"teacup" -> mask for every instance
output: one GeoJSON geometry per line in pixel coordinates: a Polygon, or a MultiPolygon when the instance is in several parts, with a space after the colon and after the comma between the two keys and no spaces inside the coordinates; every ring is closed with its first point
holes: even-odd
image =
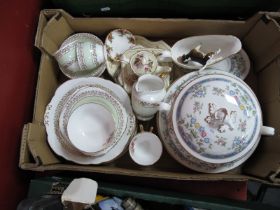
{"type": "Polygon", "coordinates": [[[102,45],[91,42],[80,42],[76,44],[76,47],[77,59],[81,70],[91,70],[95,69],[103,63],[104,63],[104,58],[103,47],[102,45]]]}
{"type": "Polygon", "coordinates": [[[73,74],[74,76],[76,72],[77,73],[81,71],[80,68],[79,63],[78,65],[78,61],[76,61],[68,65],[62,66],[59,65],[60,68],[63,73],[67,76],[71,78],[73,77],[73,74]]]}
{"type": "Polygon", "coordinates": [[[64,68],[68,68],[69,67],[76,62],[77,62],[76,49],[76,42],[74,41],[62,47],[56,51],[53,55],[57,61],[59,65],[60,66],[64,68]]]}
{"type": "Polygon", "coordinates": [[[68,121],[67,128],[67,133],[70,141],[73,146],[78,150],[86,155],[100,151],[109,140],[113,134],[115,129],[115,125],[113,117],[111,113],[105,108],[102,105],[91,103],[87,104],[84,104],[75,109],[71,115],[68,121]]]}
{"type": "Polygon", "coordinates": [[[145,121],[152,119],[155,113],[159,110],[169,110],[171,105],[161,102],[163,99],[166,93],[164,81],[159,77],[155,75],[147,74],[144,75],[138,78],[137,82],[134,83],[132,90],[132,106],[137,118],[137,119],[145,121]]]}
{"type": "Polygon", "coordinates": [[[130,156],[134,162],[138,164],[143,166],[147,166],[155,164],[160,158],[162,154],[162,150],[163,150],[161,141],[160,140],[156,135],[152,133],[152,129],[148,132],[143,130],[143,127],[139,127],[141,128],[141,132],[135,136],[134,137],[131,141],[129,147],[129,152],[130,156]]]}
{"type": "MultiPolygon", "coordinates": [[[[106,153],[119,141],[123,134],[125,130],[125,126],[127,122],[127,114],[125,109],[119,101],[108,93],[102,89],[95,87],[84,86],[73,92],[65,105],[60,115],[59,120],[59,128],[64,138],[61,138],[62,144],[68,147],[72,150],[76,150],[90,156],[98,156],[102,155],[106,153]],[[80,107],[87,104],[97,105],[101,106],[107,110],[112,116],[115,127],[113,135],[97,150],[89,151],[82,151],[78,148],[73,145],[69,139],[67,130],[69,118],[71,117],[72,113],[80,107]]],[[[92,112],[96,112],[93,109],[92,112]]],[[[99,143],[95,146],[100,145],[99,143]]],[[[95,142],[97,139],[94,139],[95,142]]]]}

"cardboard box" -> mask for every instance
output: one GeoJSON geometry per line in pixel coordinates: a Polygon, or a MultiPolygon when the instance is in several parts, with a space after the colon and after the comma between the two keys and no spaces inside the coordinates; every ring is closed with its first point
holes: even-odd
{"type": "Polygon", "coordinates": [[[74,18],[62,10],[43,10],[40,14],[35,44],[42,52],[35,101],[33,121],[25,125],[23,130],[19,165],[22,169],[38,171],[57,170],[63,170],[80,171],[135,176],[183,180],[234,180],[238,181],[252,179],[272,184],[280,184],[279,174],[280,170],[279,164],[280,158],[280,138],[279,134],[280,124],[280,98],[279,94],[280,80],[280,68],[278,58],[280,51],[280,32],[278,21],[280,17],[280,13],[269,13],[261,12],[245,21],[184,19],[113,18],[74,18]],[[204,174],[192,171],[182,166],[174,160],[165,152],[159,163],[151,167],[139,167],[132,162],[127,154],[113,162],[108,164],[95,166],[91,165],[85,166],[65,161],[54,154],[48,145],[46,133],[43,122],[44,112],[56,89],[61,82],[61,74],[56,62],[50,55],[57,50],[64,39],[76,32],[89,32],[103,38],[114,28],[125,28],[136,34],[155,40],[162,39],[170,43],[187,36],[209,34],[231,34],[240,38],[252,62],[253,68],[246,81],[256,92],[262,105],[264,124],[275,127],[276,135],[272,137],[263,137],[255,153],[241,168],[223,174],[204,174]]]}

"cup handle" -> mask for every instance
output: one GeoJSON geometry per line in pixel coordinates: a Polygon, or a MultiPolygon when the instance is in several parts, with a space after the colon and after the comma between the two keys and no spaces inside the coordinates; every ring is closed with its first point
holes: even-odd
{"type": "Polygon", "coordinates": [[[261,135],[264,135],[271,136],[275,134],[275,129],[271,127],[266,126],[262,126],[261,129],[261,135]]]}
{"type": "Polygon", "coordinates": [[[171,105],[167,103],[163,102],[160,102],[158,105],[158,110],[161,111],[170,111],[171,107],[171,105]]]}
{"type": "Polygon", "coordinates": [[[164,52],[163,50],[159,56],[157,56],[157,60],[160,62],[172,62],[172,56],[170,51],[169,50],[165,50],[164,52]]]}

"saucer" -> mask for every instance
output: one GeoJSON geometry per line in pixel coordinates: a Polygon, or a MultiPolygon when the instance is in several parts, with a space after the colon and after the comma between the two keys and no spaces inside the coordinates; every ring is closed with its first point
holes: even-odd
{"type": "Polygon", "coordinates": [[[246,52],[242,49],[241,50],[241,51],[234,55],[230,56],[230,57],[223,60],[208,67],[210,69],[214,69],[223,71],[228,72],[238,77],[243,80],[246,78],[250,70],[250,61],[248,56],[246,52]]]}
{"type": "Polygon", "coordinates": [[[115,61],[119,61],[121,59],[120,58],[125,51],[135,46],[135,38],[133,34],[129,31],[125,29],[117,29],[112,31],[107,35],[107,36],[105,40],[105,49],[107,54],[111,59],[115,61]]]}

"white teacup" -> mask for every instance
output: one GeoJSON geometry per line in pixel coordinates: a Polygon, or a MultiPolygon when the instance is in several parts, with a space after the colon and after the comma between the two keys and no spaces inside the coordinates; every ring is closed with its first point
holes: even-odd
{"type": "Polygon", "coordinates": [[[81,71],[79,65],[77,61],[70,64],[71,65],[60,66],[60,68],[64,74],[68,76],[69,75],[74,75],[74,74],[79,72],[81,71]]]}
{"type": "Polygon", "coordinates": [[[137,134],[131,141],[129,147],[129,153],[133,161],[138,164],[143,166],[147,166],[155,164],[160,158],[161,157],[163,148],[162,149],[162,144],[159,138],[154,134],[150,131],[151,132],[145,132],[142,127],[141,133],[137,134]]]}
{"type": "Polygon", "coordinates": [[[164,81],[159,77],[155,75],[147,74],[144,75],[138,78],[137,82],[134,83],[132,90],[132,106],[138,120],[146,121],[152,119],[155,113],[159,110],[168,110],[170,109],[170,105],[166,103],[161,102],[163,99],[166,93],[164,81]]]}
{"type": "Polygon", "coordinates": [[[95,69],[101,65],[105,61],[104,58],[103,47],[102,45],[91,42],[78,42],[76,46],[76,50],[78,62],[81,70],[91,70],[95,69]]]}
{"type": "Polygon", "coordinates": [[[111,113],[106,109],[102,106],[98,104],[88,103],[90,104],[84,104],[79,107],[75,110],[74,110],[69,119],[67,126],[67,133],[70,141],[73,146],[78,150],[86,155],[90,155],[99,151],[103,149],[106,144],[111,137],[115,129],[114,120],[111,113]]]}
{"type": "Polygon", "coordinates": [[[57,61],[60,67],[66,68],[70,67],[73,63],[77,62],[76,49],[76,42],[72,42],[62,47],[56,51],[53,55],[57,61]]]}

